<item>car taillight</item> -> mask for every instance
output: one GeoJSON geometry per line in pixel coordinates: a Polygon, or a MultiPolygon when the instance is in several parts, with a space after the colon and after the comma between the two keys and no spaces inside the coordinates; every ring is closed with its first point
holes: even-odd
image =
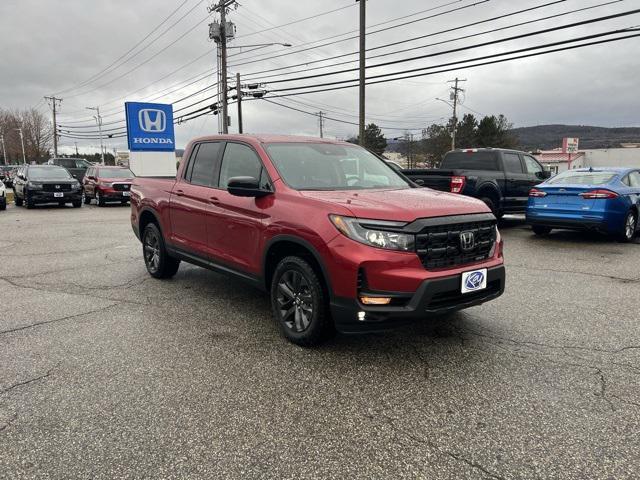
{"type": "Polygon", "coordinates": [[[603,189],[599,189],[590,191],[579,194],[583,199],[608,199],[617,198],[618,194],[612,191],[603,189]]]}
{"type": "Polygon", "coordinates": [[[450,180],[450,192],[453,193],[461,193],[463,190],[466,183],[466,177],[464,176],[452,176],[450,180]]]}
{"type": "Polygon", "coordinates": [[[544,197],[548,194],[547,193],[541,190],[534,188],[532,188],[529,192],[529,196],[532,197],[544,197]]]}

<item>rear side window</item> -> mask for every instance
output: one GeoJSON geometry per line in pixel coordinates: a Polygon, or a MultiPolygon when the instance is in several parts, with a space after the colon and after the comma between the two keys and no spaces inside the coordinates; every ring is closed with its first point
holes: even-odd
{"type": "Polygon", "coordinates": [[[262,169],[262,164],[253,149],[245,145],[234,143],[228,143],[226,146],[220,172],[219,188],[226,189],[230,178],[241,176],[248,176],[260,180],[262,169]]]}
{"type": "Polygon", "coordinates": [[[636,171],[635,172],[631,172],[629,175],[629,182],[630,186],[636,188],[640,188],[640,172],[636,171]]]}
{"type": "Polygon", "coordinates": [[[522,165],[519,154],[509,153],[504,153],[503,158],[504,168],[506,172],[513,173],[524,173],[523,170],[522,165]]]}
{"type": "Polygon", "coordinates": [[[196,185],[209,186],[214,186],[219,164],[219,158],[221,142],[208,142],[200,144],[193,160],[190,162],[188,176],[187,180],[196,185]]]}
{"type": "Polygon", "coordinates": [[[499,170],[497,160],[497,156],[495,152],[451,152],[446,154],[441,164],[441,169],[455,169],[478,170],[482,170],[495,171],[499,170]]]}

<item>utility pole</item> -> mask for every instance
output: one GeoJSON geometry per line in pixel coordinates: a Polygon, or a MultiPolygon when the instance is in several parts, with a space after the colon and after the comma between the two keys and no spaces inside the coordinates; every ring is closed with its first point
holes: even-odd
{"type": "Polygon", "coordinates": [[[8,163],[6,153],[5,143],[4,139],[4,135],[2,131],[0,131],[0,143],[2,143],[3,155],[3,162],[6,166],[8,163]]]}
{"type": "Polygon", "coordinates": [[[359,144],[364,147],[365,143],[365,75],[366,31],[366,0],[355,0],[360,2],[359,16],[360,23],[359,46],[359,144]]]}
{"type": "Polygon", "coordinates": [[[16,131],[18,131],[21,141],[22,150],[23,158],[23,164],[26,164],[26,156],[24,142],[23,129],[21,128],[15,128],[16,131]]]}
{"type": "Polygon", "coordinates": [[[238,118],[238,131],[241,135],[243,132],[242,109],[242,90],[241,86],[240,73],[236,73],[236,90],[237,96],[238,118]]]}
{"type": "Polygon", "coordinates": [[[323,133],[324,121],[324,117],[323,119],[324,112],[320,111],[319,113],[318,111],[319,121],[319,126],[320,134],[320,138],[323,138],[323,133]]]}
{"type": "Polygon", "coordinates": [[[217,32],[211,28],[214,24],[210,24],[210,38],[215,40],[219,47],[220,68],[219,69],[219,93],[221,90],[222,118],[222,134],[228,134],[228,90],[227,67],[227,35],[226,12],[227,8],[236,3],[236,0],[220,0],[219,3],[209,8],[209,12],[216,11],[220,13],[220,24],[217,32]]]}
{"type": "Polygon", "coordinates": [[[459,93],[465,91],[463,89],[458,87],[460,82],[466,82],[466,79],[459,79],[457,76],[455,79],[448,82],[449,83],[455,83],[454,87],[451,87],[453,91],[451,95],[451,99],[453,100],[452,137],[451,150],[455,150],[457,127],[457,108],[459,96],[459,93]]]}
{"type": "Polygon", "coordinates": [[[75,142],[74,142],[76,154],[76,156],[79,156],[77,141],[75,142]]]}
{"type": "Polygon", "coordinates": [[[58,138],[57,129],[56,112],[56,108],[58,104],[62,102],[62,98],[57,98],[54,96],[45,96],[44,99],[50,101],[51,101],[52,110],[53,116],[53,128],[54,136],[53,134],[54,154],[54,158],[58,158],[58,138]]]}
{"type": "Polygon", "coordinates": [[[87,107],[85,108],[96,112],[95,118],[99,129],[99,133],[101,154],[101,164],[105,166],[104,150],[102,132],[102,118],[100,114],[99,107],[97,106],[95,107],[87,107]]]}

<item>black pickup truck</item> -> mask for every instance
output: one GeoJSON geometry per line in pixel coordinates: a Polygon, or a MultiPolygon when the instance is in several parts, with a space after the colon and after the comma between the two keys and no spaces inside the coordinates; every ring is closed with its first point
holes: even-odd
{"type": "Polygon", "coordinates": [[[550,172],[544,169],[536,159],[528,153],[512,150],[485,148],[449,151],[444,157],[439,169],[405,169],[402,173],[417,184],[437,190],[461,194],[481,199],[490,207],[495,216],[499,218],[506,213],[524,213],[527,205],[529,190],[551,176],[550,172]]]}

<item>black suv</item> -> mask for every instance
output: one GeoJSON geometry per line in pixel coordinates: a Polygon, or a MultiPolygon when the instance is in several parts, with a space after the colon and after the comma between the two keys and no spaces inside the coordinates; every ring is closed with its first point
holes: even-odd
{"type": "Polygon", "coordinates": [[[88,168],[93,165],[85,159],[77,158],[54,158],[49,161],[49,164],[58,165],[63,167],[67,169],[71,174],[75,178],[81,183],[88,168]]]}
{"type": "Polygon", "coordinates": [[[62,206],[69,202],[73,204],[73,207],[78,208],[82,206],[82,188],[80,184],[65,168],[54,165],[28,165],[19,168],[14,181],[14,194],[16,207],[26,204],[27,208],[33,208],[36,204],[51,203],[57,203],[62,206]]]}

